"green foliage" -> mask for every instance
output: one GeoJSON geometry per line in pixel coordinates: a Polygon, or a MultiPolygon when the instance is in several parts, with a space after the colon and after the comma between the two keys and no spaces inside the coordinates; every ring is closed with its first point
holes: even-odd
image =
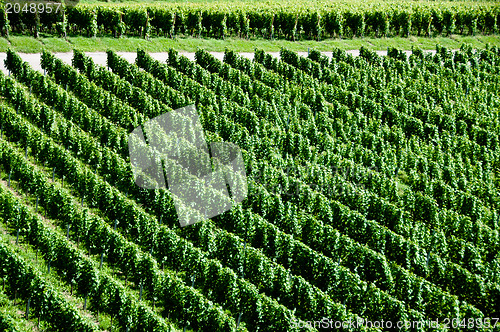
{"type": "MultiPolygon", "coordinates": [[[[500,294],[498,216],[499,119],[498,70],[500,51],[495,47],[476,50],[466,46],[455,52],[438,45],[434,54],[415,49],[410,54],[390,47],[385,58],[363,47],[357,57],[335,48],[330,59],[313,49],[306,57],[282,48],[279,59],[259,49],[251,61],[227,49],[223,62],[204,50],[197,50],[194,61],[171,49],[164,64],[139,49],[134,65],[109,50],[106,69],[96,65],[83,52],[75,51],[71,67],[45,51],[40,62],[47,76],[32,69],[14,52],[7,53],[6,65],[14,78],[0,75],[1,121],[5,139],[0,140],[0,163],[22,191],[39,197],[49,218],[71,226],[70,239],[80,236],[87,251],[104,254],[108,264],[126,274],[133,285],[143,285],[145,303],[128,300],[126,288],[115,287],[113,276],[94,274],[91,262],[81,271],[67,262],[85,262],[63,237],[44,235],[26,202],[0,204],[2,217],[34,246],[39,246],[45,257],[78,284],[77,290],[91,293],[100,310],[119,315],[119,326],[164,323],[150,308],[153,298],[179,326],[212,331],[234,330],[241,311],[240,329],[289,331],[292,318],[306,320],[317,315],[338,320],[363,318],[416,320],[452,317],[459,319],[497,316],[500,294]],[[241,148],[247,171],[249,198],[223,215],[178,230],[174,205],[167,190],[142,190],[135,184],[127,157],[126,133],[150,118],[194,102],[210,142],[231,141],[241,148]],[[55,184],[42,167],[58,168],[55,184]],[[60,186],[62,174],[71,191],[60,186]],[[88,285],[76,277],[86,273],[88,285]],[[194,288],[189,277],[196,271],[194,288]]],[[[293,37],[288,30],[301,25],[310,38],[322,38],[329,33],[357,35],[373,33],[377,26],[380,34],[428,33],[429,21],[443,33],[480,28],[488,15],[480,19],[428,5],[425,15],[401,6],[385,14],[379,10],[344,12],[329,16],[324,10],[290,14],[283,12],[247,15],[250,21],[259,19],[266,38],[293,37]]],[[[167,25],[175,33],[199,34],[200,26],[209,26],[207,33],[220,37],[243,30],[244,15],[232,15],[222,9],[211,12],[184,12],[167,25]]],[[[154,13],[139,6],[136,12],[124,13],[124,20],[155,25],[154,13]]],[[[211,198],[221,194],[213,190],[211,198]]]]}
{"type": "MultiPolygon", "coordinates": [[[[62,294],[53,289],[44,279],[39,271],[32,267],[17,254],[3,243],[0,243],[0,267],[4,273],[2,277],[12,291],[16,290],[16,295],[26,300],[30,298],[32,303],[31,310],[36,315],[43,315],[44,319],[55,329],[63,330],[84,331],[98,331],[98,328],[93,324],[89,322],[72,306],[67,303],[62,294]]],[[[2,212],[9,216],[9,210],[16,206],[20,205],[12,196],[12,194],[6,193],[3,188],[0,197],[2,204],[2,212]]]]}
{"type": "Polygon", "coordinates": [[[497,3],[469,2],[456,2],[436,3],[421,1],[411,3],[383,2],[379,4],[358,2],[354,4],[304,2],[297,4],[289,2],[283,4],[275,3],[194,3],[122,4],[108,5],[96,4],[71,7],[57,13],[34,15],[30,13],[6,14],[4,8],[0,9],[2,18],[0,22],[5,35],[10,28],[20,33],[33,27],[38,16],[40,21],[39,31],[51,33],[53,25],[61,25],[67,17],[67,23],[73,33],[92,36],[103,35],[112,35],[116,37],[123,35],[141,36],[145,38],[156,36],[194,35],[201,37],[226,38],[230,36],[242,36],[248,38],[250,34],[270,39],[285,38],[297,40],[302,31],[304,38],[319,40],[332,37],[395,36],[449,34],[453,31],[466,34],[493,33],[498,30],[498,15],[500,10],[497,3]],[[453,24],[456,20],[456,30],[453,24]]]}

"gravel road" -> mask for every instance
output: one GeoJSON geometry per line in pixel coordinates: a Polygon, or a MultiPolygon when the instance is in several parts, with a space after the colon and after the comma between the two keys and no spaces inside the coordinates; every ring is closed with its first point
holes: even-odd
{"type": "MultiPolygon", "coordinates": [[[[40,65],[40,53],[19,53],[22,59],[30,63],[32,67],[40,71],[43,71],[40,65]]],[[[86,52],[87,55],[91,56],[95,63],[101,65],[106,66],[106,52],[86,52]]],[[[73,55],[72,51],[67,53],[53,53],[65,62],[71,65],[71,60],[73,55]]],[[[136,52],[116,52],[129,61],[134,63],[136,56],[136,52]]],[[[163,62],[168,58],[168,53],[165,52],[161,53],[149,53],[152,57],[163,62]]],[[[0,53],[0,68],[4,73],[8,73],[3,64],[6,57],[6,53],[0,53]]],[[[195,52],[182,52],[179,54],[182,54],[194,61],[195,52]]],[[[224,52],[209,52],[219,59],[223,61],[224,52]]],[[[247,53],[243,52],[239,54],[253,60],[253,53],[247,53]]],[[[359,50],[352,50],[347,52],[356,56],[359,56],[359,50]]],[[[387,55],[387,51],[375,51],[380,55],[384,56],[387,55]]],[[[325,56],[331,57],[333,52],[322,52],[325,56]]],[[[279,57],[279,52],[269,52],[272,56],[279,57]]],[[[298,52],[298,55],[307,56],[307,52],[298,52]]],[[[425,52],[431,52],[435,53],[435,50],[430,50],[425,52]]],[[[408,54],[411,54],[411,51],[404,51],[408,54]]]]}

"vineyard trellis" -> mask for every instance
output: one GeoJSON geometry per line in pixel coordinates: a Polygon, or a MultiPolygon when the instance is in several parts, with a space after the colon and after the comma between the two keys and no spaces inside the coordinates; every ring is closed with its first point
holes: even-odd
{"type": "MultiPolygon", "coordinates": [[[[71,66],[46,51],[42,55],[43,74],[32,69],[14,52],[8,51],[6,63],[12,77],[0,74],[1,119],[0,161],[4,182],[0,188],[0,221],[14,241],[0,244],[0,260],[5,267],[51,286],[15,249],[18,245],[36,249],[49,267],[85,302],[83,311],[70,307],[56,290],[47,301],[18,291],[22,285],[0,266],[7,294],[22,299],[34,318],[41,304],[72,319],[45,321],[52,326],[81,326],[81,330],[95,330],[82,314],[87,311],[109,315],[113,323],[130,331],[181,329],[220,331],[293,330],[292,322],[329,317],[336,320],[360,319],[419,320],[447,317],[463,320],[499,316],[500,278],[498,220],[499,121],[497,109],[500,105],[498,70],[500,51],[496,46],[474,51],[467,46],[454,53],[438,45],[435,56],[416,49],[409,55],[391,48],[385,58],[363,48],[357,58],[335,48],[331,60],[313,50],[306,58],[282,48],[279,60],[257,49],[253,62],[227,50],[223,62],[199,49],[193,62],[171,49],[166,63],[160,63],[139,49],[135,65],[108,51],[108,69],[96,65],[84,52],[75,51],[71,66]],[[210,142],[230,141],[240,146],[247,167],[249,198],[233,210],[179,231],[171,196],[166,190],[144,190],[136,187],[128,160],[127,133],[146,120],[189,103],[195,104],[210,142]]],[[[398,30],[405,34],[414,29],[418,15],[392,12],[370,16],[362,12],[346,17],[343,24],[357,34],[367,33],[375,23],[380,35],[401,20],[398,30]]],[[[143,9],[139,12],[118,13],[123,21],[134,20],[140,25],[150,21],[153,33],[156,18],[143,9]]],[[[461,29],[468,18],[442,11],[445,32],[461,29]]],[[[226,14],[216,32],[227,37],[235,18],[226,14]]],[[[204,26],[211,16],[204,13],[186,14],[195,26],[204,26]]],[[[282,14],[261,18],[269,34],[271,26],[283,22],[282,14]]],[[[313,26],[323,22],[328,14],[308,18],[313,26]]],[[[261,17],[248,15],[250,22],[261,17]]]]}

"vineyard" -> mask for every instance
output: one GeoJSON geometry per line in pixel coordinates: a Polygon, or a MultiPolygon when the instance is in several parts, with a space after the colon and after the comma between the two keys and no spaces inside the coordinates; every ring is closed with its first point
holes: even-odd
{"type": "MultiPolygon", "coordinates": [[[[223,62],[201,49],[194,62],[172,49],[165,64],[138,49],[135,65],[108,50],[106,67],[101,67],[83,52],[74,51],[71,66],[46,51],[41,56],[42,73],[33,69],[14,52],[9,50],[5,63],[10,75],[0,74],[0,283],[0,329],[27,332],[39,326],[40,330],[83,331],[315,331],[319,328],[307,323],[327,318],[336,321],[420,321],[440,319],[442,331],[452,327],[475,331],[479,323],[488,330],[500,330],[494,319],[500,317],[500,136],[500,49],[492,46],[476,51],[465,45],[456,52],[437,46],[435,55],[415,49],[410,56],[391,48],[385,58],[362,47],[358,58],[336,48],[331,59],[314,50],[306,58],[283,48],[278,59],[258,49],[252,61],[226,49],[223,62]],[[180,228],[172,199],[167,189],[146,190],[136,186],[130,164],[127,137],[134,128],[157,116],[194,103],[209,142],[232,142],[240,147],[245,162],[248,185],[248,198],[222,215],[180,228]]],[[[359,326],[353,330],[384,330],[376,326],[359,326]]],[[[408,331],[429,329],[402,327],[408,331]]]]}
{"type": "Polygon", "coordinates": [[[178,3],[164,2],[160,4],[80,4],[74,7],[49,9],[25,6],[17,0],[17,6],[12,5],[0,7],[0,26],[1,34],[8,37],[10,33],[32,35],[37,37],[42,33],[58,36],[140,36],[146,38],[157,36],[163,36],[172,38],[190,36],[196,37],[221,38],[231,37],[300,40],[373,36],[375,37],[408,36],[413,35],[417,36],[494,34],[499,31],[500,19],[500,6],[498,2],[476,1],[467,2],[459,1],[436,2],[432,1],[396,1],[314,2],[309,0],[276,2],[248,2],[178,3]]]}

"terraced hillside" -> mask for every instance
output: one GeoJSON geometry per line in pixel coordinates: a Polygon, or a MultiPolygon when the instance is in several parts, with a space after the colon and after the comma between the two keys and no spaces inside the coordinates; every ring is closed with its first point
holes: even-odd
{"type": "MultiPolygon", "coordinates": [[[[31,69],[15,52],[7,52],[8,76],[0,73],[0,176],[0,276],[2,283],[0,325],[13,330],[116,331],[290,331],[317,330],[313,323],[328,317],[332,322],[367,321],[380,324],[359,324],[352,330],[384,330],[380,322],[440,321],[439,329],[499,330],[500,302],[499,210],[500,142],[500,49],[490,48],[475,51],[466,46],[455,53],[438,46],[435,56],[416,50],[408,58],[405,53],[391,48],[385,58],[363,48],[357,58],[335,49],[332,60],[314,51],[306,58],[282,49],[279,60],[258,49],[253,61],[227,50],[223,63],[201,49],[193,62],[171,49],[167,63],[160,63],[139,49],[135,65],[109,51],[107,68],[95,65],[90,57],[76,50],[71,67],[49,53],[42,54],[43,74],[31,69]],[[128,156],[128,133],[152,117],[195,103],[209,142],[226,141],[239,145],[245,161],[249,192],[246,201],[221,215],[181,229],[170,193],[165,189],[145,190],[135,184],[128,156]]],[[[403,325],[401,330],[430,330],[428,325],[403,325]]]]}

